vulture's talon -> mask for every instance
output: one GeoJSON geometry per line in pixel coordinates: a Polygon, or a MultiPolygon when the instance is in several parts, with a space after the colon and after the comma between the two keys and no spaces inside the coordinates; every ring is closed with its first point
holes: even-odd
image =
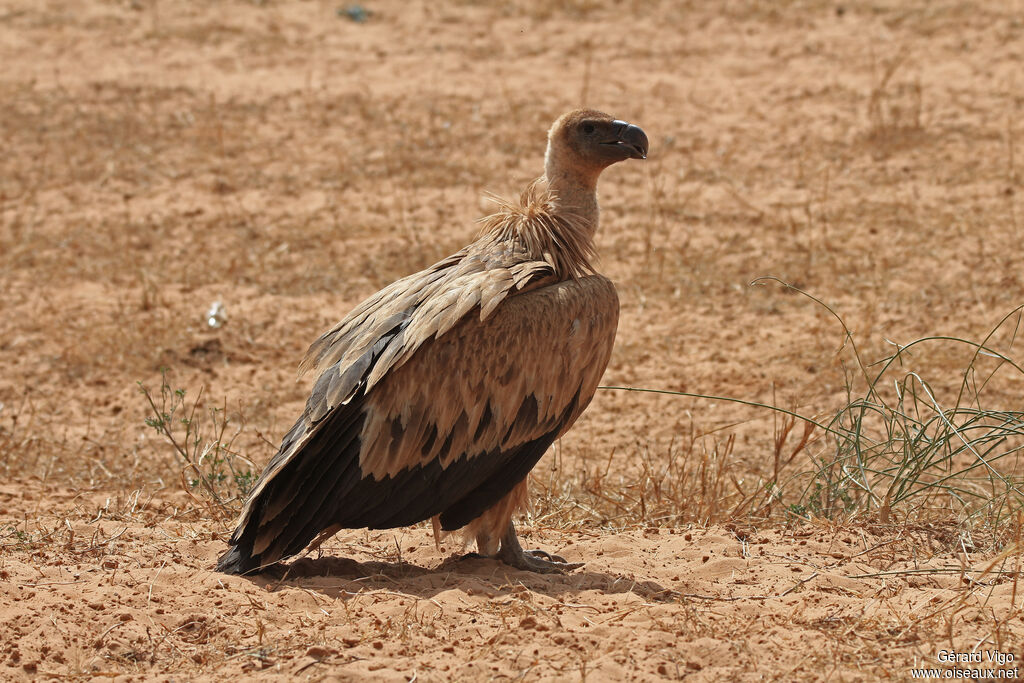
{"type": "Polygon", "coordinates": [[[524,552],[536,558],[562,563],[567,563],[566,559],[558,555],[552,554],[541,549],[532,549],[524,551],[524,552]]]}

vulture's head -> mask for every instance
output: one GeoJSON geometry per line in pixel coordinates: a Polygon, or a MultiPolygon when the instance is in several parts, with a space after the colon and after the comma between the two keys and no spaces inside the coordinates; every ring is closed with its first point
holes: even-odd
{"type": "Polygon", "coordinates": [[[553,162],[564,170],[573,168],[586,174],[599,174],[601,170],[617,162],[627,159],[645,159],[648,151],[648,138],[641,128],[598,111],[581,109],[568,112],[560,117],[550,129],[547,159],[549,168],[553,162]]]}

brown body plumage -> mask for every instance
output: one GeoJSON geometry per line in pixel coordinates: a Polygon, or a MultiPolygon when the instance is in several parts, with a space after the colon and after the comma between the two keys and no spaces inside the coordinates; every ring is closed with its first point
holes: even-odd
{"type": "Polygon", "coordinates": [[[575,566],[540,551],[523,552],[516,538],[511,517],[527,503],[526,476],[550,444],[571,426],[590,401],[609,359],[617,325],[618,302],[613,283],[593,271],[593,236],[598,224],[596,184],[600,171],[617,160],[646,157],[647,139],[640,129],[598,112],[582,110],[565,114],[551,128],[544,176],[527,189],[518,205],[502,202],[500,211],[487,219],[476,242],[427,269],[399,280],[363,302],[311,346],[299,369],[319,374],[305,410],[252,490],[218,569],[229,573],[252,572],[317,544],[343,528],[391,528],[433,518],[446,530],[465,528],[483,555],[496,556],[517,567],[545,572],[575,566]]]}

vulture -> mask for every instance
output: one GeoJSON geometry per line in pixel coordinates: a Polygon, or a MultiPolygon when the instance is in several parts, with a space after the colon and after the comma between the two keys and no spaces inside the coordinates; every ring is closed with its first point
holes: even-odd
{"type": "Polygon", "coordinates": [[[321,543],[344,528],[388,529],[433,520],[435,531],[464,529],[482,556],[496,558],[518,569],[554,573],[582,566],[539,550],[523,551],[512,518],[527,505],[527,475],[551,444],[570,428],[590,402],[608,362],[616,333],[619,304],[614,284],[594,270],[594,235],[598,225],[597,179],[605,168],[624,159],[646,159],[649,141],[641,128],[600,112],[586,109],[565,113],[549,128],[544,174],[528,186],[517,203],[498,200],[499,212],[484,219],[476,241],[427,269],[401,279],[369,297],[311,345],[299,369],[318,375],[304,410],[250,492],[217,570],[230,574],[250,574],[321,543]]]}

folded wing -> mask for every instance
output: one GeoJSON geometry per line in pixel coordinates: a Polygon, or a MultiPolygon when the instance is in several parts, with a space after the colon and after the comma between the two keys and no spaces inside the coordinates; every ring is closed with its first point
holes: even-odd
{"type": "MultiPolygon", "coordinates": [[[[573,423],[592,398],[610,355],[617,323],[618,300],[612,283],[598,275],[552,283],[541,264],[502,273],[492,265],[455,276],[469,279],[453,286],[450,277],[436,295],[383,310],[378,302],[370,336],[365,335],[368,317],[352,326],[361,336],[347,335],[344,322],[311,347],[308,364],[322,371],[303,415],[289,433],[246,504],[228,554],[221,558],[219,570],[245,572],[297,553],[314,541],[343,528],[387,528],[409,525],[439,514],[444,529],[458,529],[483,513],[523,480],[551,443],[573,423]]],[[[348,319],[363,315],[358,307],[348,319]]]]}

